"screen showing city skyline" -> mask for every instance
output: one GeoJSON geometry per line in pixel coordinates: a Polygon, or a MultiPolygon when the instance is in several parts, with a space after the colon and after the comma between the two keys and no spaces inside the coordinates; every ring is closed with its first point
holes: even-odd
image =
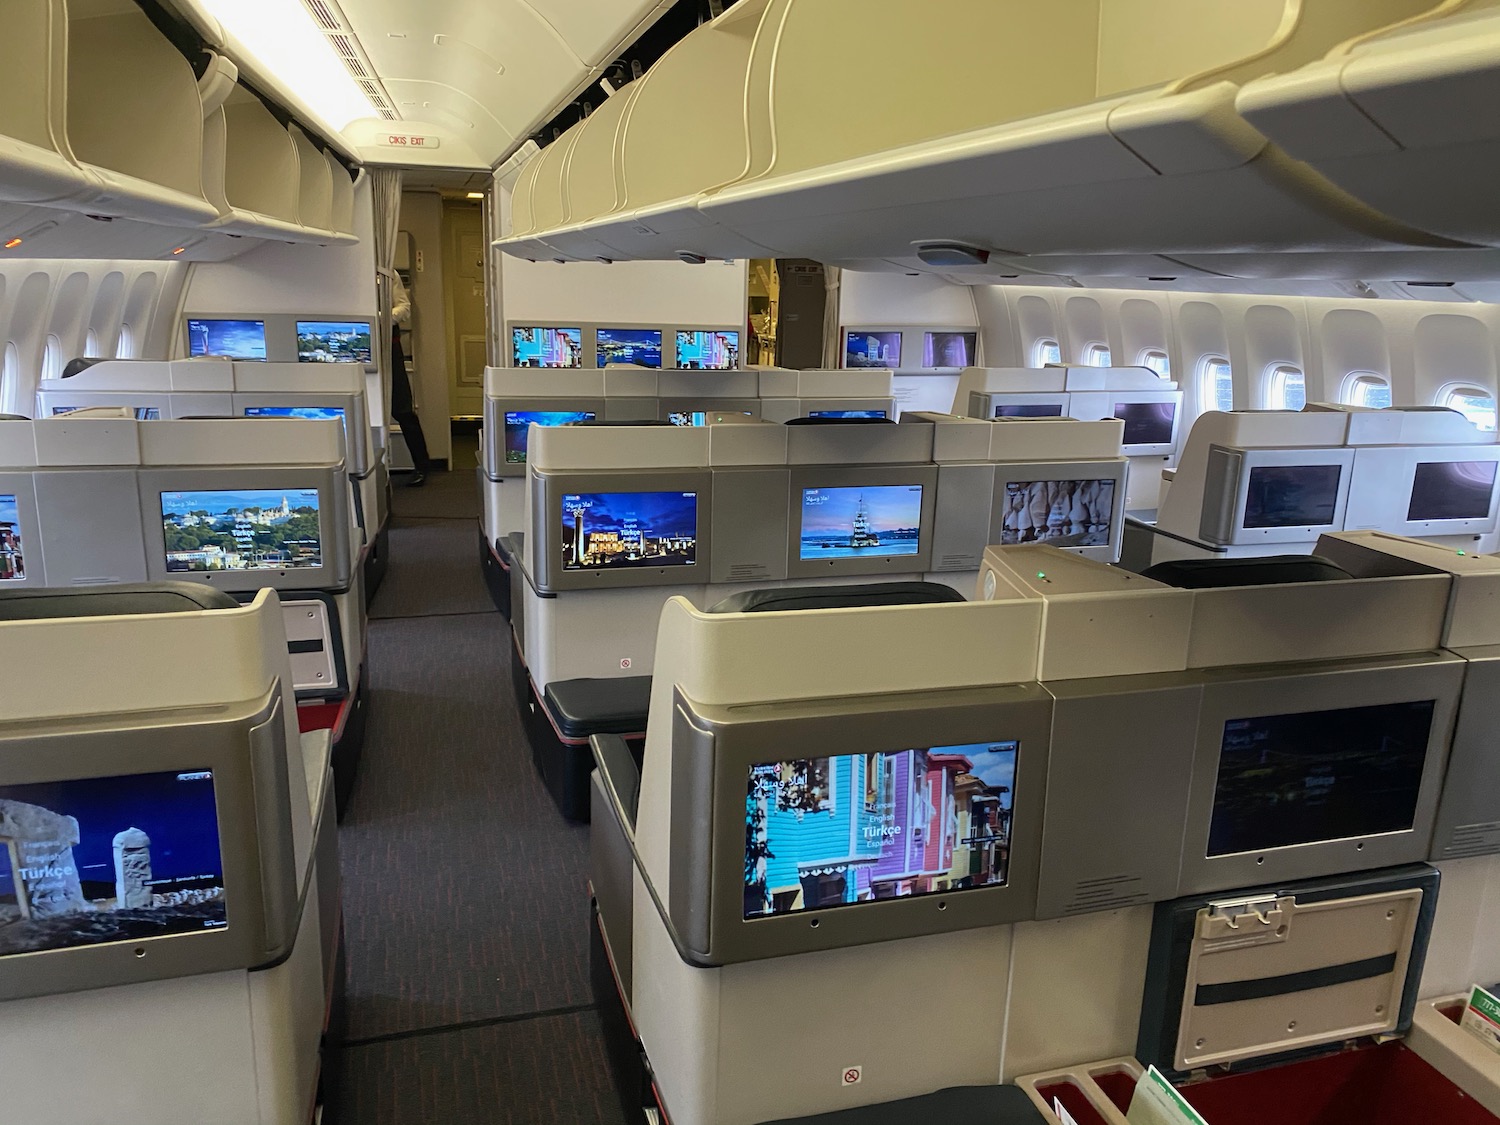
{"type": "Polygon", "coordinates": [[[1176,412],[1176,404],[1171,402],[1151,403],[1116,402],[1114,406],[1114,417],[1125,422],[1122,445],[1157,445],[1170,444],[1173,440],[1173,430],[1176,412]]]}
{"type": "Polygon", "coordinates": [[[920,551],[920,534],[923,485],[884,485],[803,489],[799,558],[803,561],[917,555],[920,551]]]}
{"type": "Polygon", "coordinates": [[[658,370],[662,366],[663,334],[661,330],[600,328],[596,332],[596,367],[603,368],[610,364],[629,364],[658,370]]]}
{"type": "Polygon", "coordinates": [[[846,332],[845,368],[893,369],[900,365],[902,350],[902,333],[898,331],[890,332],[846,332]]]}
{"type": "Polygon", "coordinates": [[[26,576],[18,500],[14,494],[0,494],[0,582],[25,580],[26,576]]]}
{"type": "Polygon", "coordinates": [[[1335,465],[1264,466],[1252,468],[1249,477],[1243,525],[1247,529],[1316,526],[1331,525],[1336,512],[1343,466],[1335,465]]]}
{"type": "Polygon", "coordinates": [[[511,464],[525,464],[527,460],[530,424],[534,423],[540,426],[553,427],[596,420],[596,413],[591,411],[514,411],[505,413],[505,462],[511,464]]]}
{"type": "Polygon", "coordinates": [[[924,350],[923,367],[928,368],[962,368],[974,365],[977,342],[977,333],[973,331],[929,331],[924,334],[924,350]]]}
{"type": "Polygon", "coordinates": [[[1413,521],[1456,519],[1483,519],[1489,515],[1497,474],[1497,461],[1454,461],[1450,462],[1420,463],[1416,466],[1406,519],[1413,521]]]}
{"type": "Polygon", "coordinates": [[[740,333],[736,331],[679,331],[676,335],[676,366],[681,369],[702,370],[730,370],[738,367],[739,361],[740,333]]]}
{"type": "Polygon", "coordinates": [[[304,420],[329,420],[344,421],[346,411],[341,407],[308,406],[304,407],[276,406],[263,406],[259,407],[245,407],[243,416],[253,418],[286,418],[304,420]]]}
{"type": "Polygon", "coordinates": [[[188,319],[189,355],[195,357],[218,357],[242,360],[263,361],[267,358],[265,324],[263,320],[188,319]]]}
{"type": "Polygon", "coordinates": [[[58,950],[223,928],[228,924],[213,771],[193,770],[74,780],[48,783],[0,786],[0,824],[11,846],[0,849],[0,956],[58,950]]]}
{"type": "Polygon", "coordinates": [[[1436,701],[1427,700],[1310,712],[1231,719],[1224,725],[1207,853],[1209,857],[1406,830],[1413,825],[1436,701]]]}
{"type": "Polygon", "coordinates": [[[696,565],[698,501],[696,492],[662,492],[565,494],[561,501],[563,570],[568,571],[630,569],[696,565]]]}
{"type": "Polygon", "coordinates": [[[1040,543],[1061,548],[1109,546],[1115,499],[1115,480],[1006,481],[1001,534],[1001,545],[1040,543]]]}
{"type": "Polygon", "coordinates": [[[744,918],[752,919],[898,898],[1007,885],[1018,741],[1008,741],[778,761],[749,767],[745,819],[744,918]]]}
{"type": "Polygon", "coordinates": [[[319,492],[315,489],[263,489],[161,493],[161,501],[167,570],[173,572],[232,571],[307,569],[322,566],[322,552],[319,492]]]}
{"type": "Polygon", "coordinates": [[[512,366],[519,368],[578,368],[582,366],[582,328],[526,327],[512,327],[512,366]]]}
{"type": "Polygon", "coordinates": [[[369,322],[298,321],[296,325],[298,361],[305,363],[355,363],[368,364],[372,362],[372,331],[369,322]]]}

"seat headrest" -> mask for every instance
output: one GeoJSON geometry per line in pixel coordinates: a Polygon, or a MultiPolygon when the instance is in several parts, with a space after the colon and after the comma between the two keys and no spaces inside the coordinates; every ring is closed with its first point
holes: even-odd
{"type": "Polygon", "coordinates": [[[674,425],[670,422],[665,420],[648,419],[642,420],[610,420],[595,419],[572,422],[567,424],[573,426],[602,427],[638,427],[642,426],[657,427],[669,427],[674,425]]]}
{"type": "Polygon", "coordinates": [[[31,421],[31,419],[23,415],[12,414],[8,413],[0,413],[0,421],[31,421]]]}
{"type": "Polygon", "coordinates": [[[789,426],[830,425],[891,425],[896,424],[894,420],[889,418],[848,418],[798,417],[787,420],[785,424],[789,426]]]}
{"type": "Polygon", "coordinates": [[[63,367],[61,378],[66,379],[79,374],[95,365],[105,361],[101,358],[94,358],[80,357],[71,360],[63,367]]]}
{"type": "Polygon", "coordinates": [[[1199,559],[1170,561],[1158,564],[1143,572],[1142,577],[1183,589],[1200,589],[1301,583],[1352,579],[1352,575],[1327,559],[1313,555],[1282,555],[1260,558],[1238,559],[1199,559]]]}
{"type": "Polygon", "coordinates": [[[226,592],[197,584],[182,582],[158,583],[12,591],[0,594],[0,621],[13,621],[194,612],[240,608],[240,603],[226,592]]]}
{"type": "Polygon", "coordinates": [[[784,612],[795,611],[965,602],[964,596],[952,588],[938,583],[914,581],[902,582],[773,588],[741,592],[724,599],[710,608],[709,613],[784,612]]]}

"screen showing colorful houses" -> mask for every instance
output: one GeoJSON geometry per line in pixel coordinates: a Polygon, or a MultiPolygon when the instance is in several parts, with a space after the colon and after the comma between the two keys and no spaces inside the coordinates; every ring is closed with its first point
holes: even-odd
{"type": "Polygon", "coordinates": [[[213,775],[208,769],[73,780],[49,783],[0,786],[0,834],[8,846],[0,849],[0,956],[41,952],[224,928],[228,924],[213,775]]]}
{"type": "Polygon", "coordinates": [[[915,555],[920,552],[920,533],[923,485],[896,485],[892,486],[856,486],[803,489],[799,559],[806,561],[915,555]]]}
{"type": "Polygon", "coordinates": [[[1007,884],[1014,787],[1019,742],[1013,741],[788,760],[751,766],[748,777],[745,822],[744,917],[750,919],[905,897],[1007,884]]]}
{"type": "Polygon", "coordinates": [[[676,364],[678,368],[696,370],[729,370],[737,368],[739,364],[740,335],[738,331],[679,331],[676,335],[676,364]]]}
{"type": "Polygon", "coordinates": [[[25,580],[26,576],[22,538],[17,497],[11,494],[0,494],[0,582],[25,580]]]}
{"type": "Polygon", "coordinates": [[[262,320],[225,320],[189,319],[188,324],[189,355],[195,357],[217,357],[241,360],[263,360],[267,359],[265,324],[262,320]]]}
{"type": "Polygon", "coordinates": [[[1115,495],[1115,481],[1111,479],[1092,480],[1006,481],[1001,533],[1001,545],[1041,543],[1061,548],[1109,546],[1115,495]]]}
{"type": "Polygon", "coordinates": [[[697,493],[693,492],[636,492],[618,493],[567,494],[562,497],[562,556],[564,571],[611,570],[696,565],[698,515],[697,493]]]}
{"type": "Polygon", "coordinates": [[[596,366],[601,369],[611,364],[625,364],[657,369],[662,366],[663,334],[661,330],[600,328],[596,332],[596,366]]]}
{"type": "Polygon", "coordinates": [[[530,327],[513,327],[512,332],[512,354],[513,366],[519,368],[578,368],[582,366],[582,330],[578,328],[530,327]]]}
{"type": "Polygon", "coordinates": [[[315,406],[297,407],[267,406],[263,407],[247,407],[244,411],[244,417],[285,418],[307,420],[332,420],[343,421],[345,416],[344,408],[315,406]]]}
{"type": "Polygon", "coordinates": [[[372,362],[372,331],[369,322],[352,322],[298,321],[296,325],[298,361],[305,363],[355,363],[368,364],[372,362]]]}
{"type": "Polygon", "coordinates": [[[167,568],[168,572],[230,571],[302,569],[322,566],[319,493],[316,489],[259,489],[161,493],[161,501],[167,568]]]}
{"type": "Polygon", "coordinates": [[[509,464],[525,464],[527,460],[529,433],[531,423],[546,427],[555,427],[596,420],[596,413],[591,411],[511,411],[505,413],[505,462],[509,464]]]}

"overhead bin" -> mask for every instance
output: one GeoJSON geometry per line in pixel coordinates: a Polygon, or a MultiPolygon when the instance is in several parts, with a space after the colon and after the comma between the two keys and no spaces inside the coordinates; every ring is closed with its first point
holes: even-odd
{"type": "Polygon", "coordinates": [[[574,124],[536,158],[537,169],[532,183],[531,200],[532,220],[538,229],[555,229],[566,224],[568,217],[563,195],[563,184],[568,168],[569,159],[586,120],[574,124]]]}
{"type": "Polygon", "coordinates": [[[562,183],[565,210],[574,222],[582,222],[612,213],[625,203],[625,187],[619,156],[628,112],[642,86],[640,82],[633,82],[619,89],[585,120],[573,147],[567,176],[562,183]]]}
{"type": "Polygon", "coordinates": [[[1362,201],[1404,222],[1458,241],[1500,246],[1500,209],[1495,206],[1493,186],[1500,174],[1500,120],[1493,108],[1500,100],[1500,7],[1492,0],[1456,0],[1432,18],[1344,46],[1318,62],[1249,83],[1236,98],[1239,112],[1280,146],[1362,201]]]}
{"type": "Polygon", "coordinates": [[[354,181],[349,172],[331,152],[324,152],[324,156],[329,168],[331,191],[330,229],[336,234],[352,240],[354,227],[354,181]]]}
{"type": "Polygon", "coordinates": [[[299,187],[298,218],[301,226],[331,233],[333,214],[333,184],[330,166],[323,153],[295,124],[288,128],[298,156],[299,170],[299,187]]]}
{"type": "MultiPolygon", "coordinates": [[[[916,244],[958,242],[994,258],[994,272],[1013,272],[1017,259],[1047,270],[1046,255],[1225,255],[1442,248],[1458,242],[1383,213],[1282,152],[1235,111],[1242,83],[1302,66],[1348,40],[1452,6],[1435,0],[1247,0],[1230,6],[1191,0],[1057,0],[1053,2],[940,0],[918,6],[896,0],[746,0],[685,38],[644,77],[625,117],[616,166],[623,174],[625,198],[609,215],[516,231],[565,255],[655,258],[798,254],[831,261],[910,258],[916,244]],[[961,45],[985,45],[985,63],[957,61],[961,45]]],[[[576,200],[571,175],[600,176],[598,160],[573,160],[567,194],[576,200]]]]}
{"type": "Polygon", "coordinates": [[[297,149],[288,130],[249,92],[240,87],[205,123],[205,180],[210,200],[218,206],[223,217],[218,228],[231,233],[266,236],[271,230],[291,239],[304,233],[298,221],[300,178],[297,149]],[[214,181],[215,167],[222,167],[221,180],[214,181]],[[216,162],[214,149],[222,151],[222,161],[216,162]]]}
{"type": "MultiPolygon", "coordinates": [[[[69,197],[84,191],[88,182],[82,170],[70,159],[65,140],[63,59],[66,36],[66,18],[61,1],[8,4],[5,14],[5,40],[10,62],[0,69],[0,201],[35,202],[69,197]]],[[[10,223],[12,212],[0,221],[10,223]]]]}

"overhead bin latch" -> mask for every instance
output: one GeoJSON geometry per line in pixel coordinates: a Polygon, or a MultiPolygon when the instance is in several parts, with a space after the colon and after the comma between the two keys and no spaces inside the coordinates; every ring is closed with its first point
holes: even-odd
{"type": "Polygon", "coordinates": [[[197,81],[204,114],[205,119],[222,107],[238,82],[238,69],[235,63],[221,54],[209,50],[208,55],[209,61],[203,75],[197,81]]]}

